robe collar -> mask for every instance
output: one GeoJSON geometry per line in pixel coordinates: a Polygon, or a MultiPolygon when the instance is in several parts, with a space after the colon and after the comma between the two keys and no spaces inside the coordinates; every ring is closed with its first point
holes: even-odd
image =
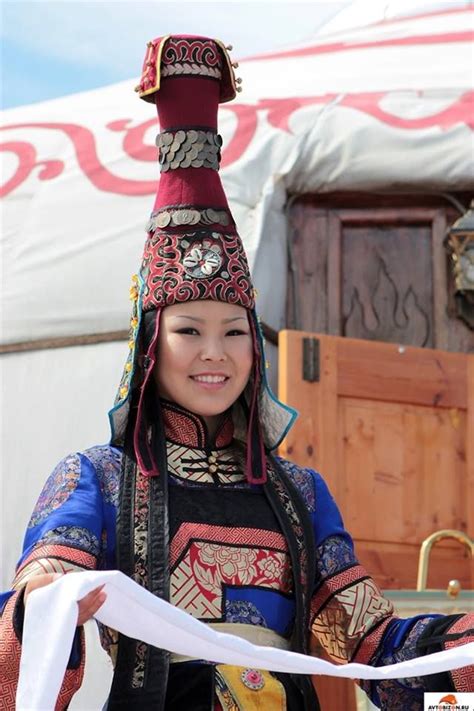
{"type": "Polygon", "coordinates": [[[187,410],[176,403],[161,399],[162,417],[167,441],[175,444],[184,446],[188,448],[208,451],[224,449],[231,445],[234,434],[234,426],[230,410],[223,415],[222,420],[214,437],[210,436],[204,419],[200,416],[187,410]]]}

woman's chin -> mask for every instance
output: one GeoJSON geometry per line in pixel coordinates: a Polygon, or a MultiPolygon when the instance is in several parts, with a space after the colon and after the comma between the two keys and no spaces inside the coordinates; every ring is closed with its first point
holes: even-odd
{"type": "Polygon", "coordinates": [[[186,409],[202,417],[217,417],[227,411],[235,401],[236,398],[220,397],[215,393],[210,393],[212,394],[203,395],[199,397],[195,397],[184,400],[178,403],[186,409]]]}

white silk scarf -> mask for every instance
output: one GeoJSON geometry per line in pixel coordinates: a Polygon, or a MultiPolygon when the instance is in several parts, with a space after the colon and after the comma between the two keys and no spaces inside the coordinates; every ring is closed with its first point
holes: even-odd
{"type": "Polygon", "coordinates": [[[20,711],[53,711],[67,666],[76,627],[78,610],[76,602],[99,585],[105,584],[107,599],[95,616],[102,623],[126,635],[171,652],[220,663],[288,673],[317,674],[358,679],[378,679],[400,678],[432,674],[474,664],[474,642],[449,650],[388,666],[376,668],[356,663],[337,665],[309,656],[273,648],[257,646],[236,636],[217,632],[188,614],[151,594],[119,571],[106,572],[85,572],[66,575],[52,584],[32,592],[26,605],[16,709],[20,711]]]}

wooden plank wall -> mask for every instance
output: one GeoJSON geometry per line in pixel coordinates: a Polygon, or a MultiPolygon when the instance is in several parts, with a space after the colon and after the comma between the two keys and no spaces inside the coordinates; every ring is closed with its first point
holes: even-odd
{"type": "MultiPolygon", "coordinates": [[[[280,333],[279,350],[279,396],[301,414],[281,449],[281,454],[297,463],[317,469],[324,475],[342,512],[346,526],[354,539],[358,558],[383,589],[415,589],[419,551],[422,541],[434,531],[444,528],[460,529],[474,538],[474,356],[295,331],[280,333]],[[302,377],[303,338],[317,338],[320,355],[320,377],[318,382],[307,382],[302,377]]],[[[432,552],[428,587],[445,589],[450,578],[458,578],[464,588],[473,588],[472,568],[467,553],[459,544],[446,541],[437,545],[432,552]]],[[[320,690],[330,709],[349,711],[354,694],[350,686],[324,680],[320,690]]]]}

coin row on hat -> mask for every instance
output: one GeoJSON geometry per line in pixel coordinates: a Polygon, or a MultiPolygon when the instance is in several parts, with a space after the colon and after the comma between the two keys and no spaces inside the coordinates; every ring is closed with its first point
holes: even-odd
{"type": "Polygon", "coordinates": [[[175,132],[163,132],[159,134],[156,139],[156,145],[160,148],[164,146],[171,146],[175,140],[180,145],[186,140],[193,144],[197,142],[203,144],[207,142],[211,144],[215,143],[217,146],[221,147],[223,142],[221,136],[215,132],[211,131],[206,131],[198,129],[191,129],[187,130],[181,129],[175,132]]]}
{"type": "Polygon", "coordinates": [[[158,228],[164,228],[171,224],[176,226],[183,225],[195,225],[199,223],[206,225],[215,224],[220,224],[226,226],[230,223],[230,218],[227,211],[218,211],[211,208],[200,210],[192,208],[182,208],[175,210],[163,210],[151,216],[149,223],[147,225],[147,232],[153,231],[158,228]]]}
{"type": "Polygon", "coordinates": [[[220,155],[220,150],[217,145],[191,144],[184,143],[180,146],[173,143],[171,146],[160,148],[160,163],[169,162],[174,159],[182,160],[188,153],[192,160],[193,160],[199,157],[206,156],[214,157],[220,155]]]}
{"type": "Polygon", "coordinates": [[[220,156],[221,137],[217,134],[210,131],[206,132],[193,130],[188,131],[180,130],[173,134],[166,132],[159,135],[157,143],[159,148],[159,161],[163,170],[192,167],[209,167],[217,170],[219,166],[220,156]]]}

